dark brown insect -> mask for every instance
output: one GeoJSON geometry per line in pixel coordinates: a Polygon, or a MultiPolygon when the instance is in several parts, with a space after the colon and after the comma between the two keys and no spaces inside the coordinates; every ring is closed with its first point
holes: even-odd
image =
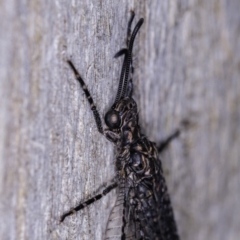
{"type": "Polygon", "coordinates": [[[167,240],[179,240],[177,229],[168,193],[164,176],[162,171],[161,162],[158,157],[158,151],[162,151],[169,143],[171,140],[179,135],[179,131],[177,131],[164,141],[157,147],[156,144],[148,140],[141,132],[138,120],[138,114],[137,105],[132,96],[133,88],[132,79],[129,79],[129,72],[133,73],[132,60],[132,55],[133,45],[136,35],[144,21],[141,17],[131,34],[131,25],[134,18],[134,13],[133,11],[128,24],[127,37],[127,48],[122,49],[114,56],[117,57],[124,55],[124,59],[120,79],[117,95],[114,103],[109,111],[105,114],[105,122],[108,128],[103,130],[101,118],[92,98],[83,80],[71,61],[67,62],[73,71],[83,90],[90,104],[98,130],[103,135],[117,147],[116,168],[117,175],[114,182],[105,189],[101,193],[77,206],[61,216],[61,223],[68,216],[80,210],[98,200],[118,186],[118,195],[116,203],[109,218],[107,229],[105,235],[105,239],[118,239],[167,240]]]}

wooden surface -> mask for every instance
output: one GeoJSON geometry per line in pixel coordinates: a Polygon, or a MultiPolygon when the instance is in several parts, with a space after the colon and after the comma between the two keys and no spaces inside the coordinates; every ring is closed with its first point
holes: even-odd
{"type": "Polygon", "coordinates": [[[136,39],[134,51],[134,63],[135,69],[134,82],[135,98],[138,104],[141,124],[143,131],[151,140],[158,142],[180,126],[183,134],[161,155],[181,238],[185,240],[231,240],[239,239],[240,231],[240,53],[240,0],[162,1],[65,1],[24,1],[12,0],[0,2],[0,49],[1,53],[0,66],[0,234],[1,240],[26,239],[102,239],[108,216],[115,197],[114,192],[97,203],[59,224],[59,218],[62,213],[95,193],[114,176],[114,151],[112,145],[98,133],[88,104],[66,63],[66,59],[71,58],[85,80],[102,116],[113,102],[116,92],[120,71],[121,59],[113,59],[114,54],[125,45],[126,25],[132,8],[136,13],[136,20],[142,17],[146,20],[136,39]]]}

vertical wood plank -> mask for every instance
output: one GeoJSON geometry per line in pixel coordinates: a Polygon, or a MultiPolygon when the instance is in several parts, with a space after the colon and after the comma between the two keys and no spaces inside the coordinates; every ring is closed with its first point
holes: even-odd
{"type": "Polygon", "coordinates": [[[114,148],[97,131],[90,109],[83,93],[74,78],[65,61],[71,58],[87,84],[99,110],[103,116],[114,99],[120,73],[121,59],[113,59],[114,54],[125,45],[126,25],[132,8],[136,13],[136,20],[143,16],[145,21],[136,40],[134,51],[134,95],[138,104],[141,126],[145,134],[156,143],[167,136],[178,127],[182,128],[182,133],[161,156],[181,237],[187,240],[218,239],[238,239],[240,220],[239,213],[240,184],[239,180],[240,160],[240,107],[240,5],[238,0],[168,1],[92,1],[23,1],[12,0],[0,2],[0,48],[1,52],[0,67],[0,239],[102,239],[108,216],[115,196],[114,192],[97,203],[69,218],[59,225],[59,218],[62,213],[100,190],[114,175],[114,148]]]}

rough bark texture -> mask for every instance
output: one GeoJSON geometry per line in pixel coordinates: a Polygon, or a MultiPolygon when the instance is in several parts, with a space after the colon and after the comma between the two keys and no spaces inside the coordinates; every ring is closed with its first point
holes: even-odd
{"type": "Polygon", "coordinates": [[[1,240],[26,239],[102,239],[111,205],[115,196],[115,192],[59,224],[59,218],[62,213],[98,191],[99,187],[108,182],[114,175],[114,151],[112,145],[97,132],[93,117],[86,99],[65,62],[66,58],[71,58],[82,75],[86,82],[99,110],[103,115],[114,100],[120,71],[121,59],[113,60],[113,55],[125,45],[126,25],[132,8],[136,11],[136,19],[144,16],[145,22],[137,37],[134,52],[135,76],[134,74],[135,98],[139,106],[141,125],[144,132],[151,140],[158,142],[178,127],[182,127],[182,134],[163,154],[162,159],[178,225],[180,235],[183,240],[210,240],[239,239],[240,233],[240,126],[240,0],[234,0],[126,1],[55,1],[28,1],[11,0],[0,2],[1,37],[0,80],[0,234],[1,240]]]}

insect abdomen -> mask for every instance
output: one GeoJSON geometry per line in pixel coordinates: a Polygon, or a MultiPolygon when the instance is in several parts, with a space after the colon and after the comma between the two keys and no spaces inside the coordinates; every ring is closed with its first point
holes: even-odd
{"type": "Polygon", "coordinates": [[[135,239],[173,240],[177,240],[179,239],[174,218],[169,196],[167,190],[166,184],[162,172],[161,163],[157,155],[157,150],[154,143],[150,142],[143,134],[141,137],[130,149],[130,158],[126,167],[126,174],[128,177],[127,181],[129,190],[127,196],[129,204],[129,210],[131,218],[131,221],[135,222],[135,239]]]}

